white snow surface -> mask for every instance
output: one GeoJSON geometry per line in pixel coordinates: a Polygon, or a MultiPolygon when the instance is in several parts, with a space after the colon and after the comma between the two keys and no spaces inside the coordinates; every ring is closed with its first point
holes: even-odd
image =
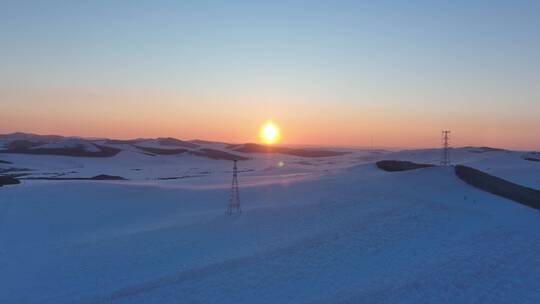
{"type": "MultiPolygon", "coordinates": [[[[87,177],[99,174],[120,175],[131,179],[127,181],[42,181],[24,180],[21,185],[0,187],[0,303],[379,303],[540,303],[540,212],[522,205],[473,188],[457,178],[450,167],[436,167],[404,172],[391,173],[378,170],[373,163],[376,159],[398,159],[437,163],[439,150],[414,150],[376,154],[360,150],[346,156],[314,159],[277,155],[250,155],[251,160],[239,162],[242,211],[241,215],[224,215],[230,188],[231,162],[211,160],[191,155],[151,156],[126,150],[111,158],[93,158],[0,154],[0,159],[12,162],[1,167],[32,168],[31,176],[87,177]],[[183,177],[179,179],[159,180],[167,177],[183,177]]],[[[520,152],[471,152],[466,149],[454,149],[452,160],[531,187],[540,188],[540,163],[522,160],[520,152]]]]}

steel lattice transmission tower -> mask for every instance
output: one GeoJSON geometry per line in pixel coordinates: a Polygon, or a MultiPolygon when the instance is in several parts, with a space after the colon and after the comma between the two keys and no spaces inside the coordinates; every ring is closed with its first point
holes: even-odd
{"type": "Polygon", "coordinates": [[[229,216],[230,215],[234,213],[241,213],[240,204],[239,190],[238,183],[238,179],[237,160],[234,160],[233,175],[231,190],[228,207],[227,208],[226,212],[229,216]]]}
{"type": "Polygon", "coordinates": [[[449,166],[451,164],[450,159],[450,142],[449,144],[450,139],[450,135],[451,131],[447,130],[443,130],[445,131],[442,131],[442,148],[441,161],[441,165],[445,166],[449,166]]]}

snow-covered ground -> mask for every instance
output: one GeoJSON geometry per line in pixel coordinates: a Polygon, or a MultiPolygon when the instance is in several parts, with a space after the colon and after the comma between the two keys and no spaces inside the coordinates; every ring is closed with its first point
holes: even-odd
{"type": "MultiPolygon", "coordinates": [[[[475,148],[458,148],[451,151],[451,159],[454,164],[461,164],[481,170],[485,172],[531,188],[540,189],[540,162],[525,160],[523,157],[529,154],[518,151],[492,151],[475,148]]],[[[440,157],[440,150],[434,149],[432,150],[422,150],[400,151],[386,156],[392,159],[408,160],[438,164],[440,157]]]]}
{"type": "MultiPolygon", "coordinates": [[[[232,162],[205,158],[187,154],[150,156],[127,148],[115,156],[100,158],[15,154],[0,154],[2,168],[12,167],[32,169],[29,176],[89,177],[100,174],[118,175],[130,179],[126,181],[61,181],[23,180],[22,185],[0,187],[0,303],[472,303],[540,303],[540,215],[538,211],[476,189],[460,181],[449,167],[437,167],[394,173],[380,171],[373,163],[376,159],[397,159],[437,163],[440,155],[438,150],[419,150],[375,153],[353,149],[351,154],[326,158],[305,158],[287,155],[244,154],[252,159],[239,162],[242,215],[225,216],[232,162]]],[[[452,160],[540,190],[540,162],[522,160],[522,152],[482,151],[464,148],[452,150],[452,160]]]]}

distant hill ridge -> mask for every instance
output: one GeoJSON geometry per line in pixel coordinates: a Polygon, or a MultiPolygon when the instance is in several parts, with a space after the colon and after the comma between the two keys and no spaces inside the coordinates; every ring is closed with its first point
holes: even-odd
{"type": "Polygon", "coordinates": [[[41,135],[17,132],[9,134],[0,135],[0,153],[67,156],[78,157],[112,157],[125,150],[136,151],[149,156],[164,155],[176,156],[182,154],[188,154],[214,160],[247,160],[249,158],[222,150],[216,149],[213,145],[218,145],[225,146],[226,144],[207,141],[196,140],[192,141],[185,141],[170,137],[162,137],[154,139],[142,138],[126,140],[110,139],[86,139],[78,137],[67,137],[55,135],[41,135]],[[206,145],[211,147],[203,147],[206,145]]]}
{"type": "Polygon", "coordinates": [[[263,145],[252,143],[233,145],[220,142],[215,142],[200,140],[185,141],[171,137],[143,138],[123,140],[115,139],[87,139],[79,137],[67,137],[56,135],[41,135],[17,132],[9,134],[0,135],[0,153],[9,153],[90,157],[111,157],[130,147],[129,151],[138,151],[149,156],[162,155],[175,155],[188,154],[216,160],[246,160],[250,158],[237,153],[247,154],[256,153],[277,153],[287,155],[312,158],[319,157],[334,157],[351,153],[322,149],[300,148],[293,148],[278,146],[263,145]]]}

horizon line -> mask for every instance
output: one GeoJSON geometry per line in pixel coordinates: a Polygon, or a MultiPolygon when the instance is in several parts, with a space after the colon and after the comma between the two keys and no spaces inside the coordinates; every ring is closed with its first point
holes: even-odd
{"type": "MultiPolygon", "coordinates": [[[[90,136],[68,135],[58,133],[56,134],[44,134],[20,131],[12,131],[14,132],[0,134],[2,136],[17,135],[17,134],[34,136],[53,137],[74,138],[88,140],[122,140],[126,141],[133,140],[148,140],[164,138],[170,138],[186,142],[201,141],[212,143],[219,143],[231,145],[252,144],[269,145],[264,143],[248,141],[242,142],[230,142],[218,140],[211,140],[198,138],[190,139],[181,139],[176,137],[170,136],[147,137],[125,138],[106,137],[98,136],[90,136]]],[[[313,147],[342,148],[348,149],[381,150],[417,150],[438,149],[442,149],[442,147],[430,146],[420,146],[416,147],[412,146],[404,146],[400,147],[398,146],[376,146],[354,145],[326,144],[303,144],[281,143],[276,144],[271,144],[268,146],[290,146],[313,147]]],[[[497,146],[489,146],[481,145],[477,146],[467,145],[461,145],[459,146],[452,146],[451,149],[472,148],[492,148],[520,152],[530,152],[535,150],[517,149],[513,149],[497,146]]]]}

